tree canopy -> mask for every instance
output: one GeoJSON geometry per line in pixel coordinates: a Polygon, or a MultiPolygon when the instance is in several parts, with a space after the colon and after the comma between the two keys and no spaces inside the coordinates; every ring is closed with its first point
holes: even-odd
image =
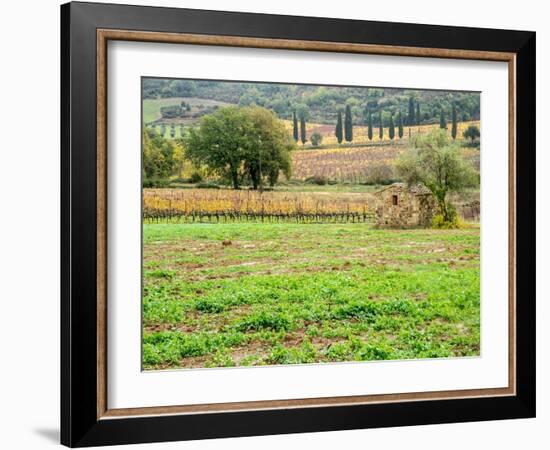
{"type": "Polygon", "coordinates": [[[457,115],[456,106],[457,105],[453,104],[452,109],[451,119],[452,123],[451,131],[451,135],[454,141],[456,139],[457,133],[457,115]]]}
{"type": "Polygon", "coordinates": [[[372,141],[373,137],[373,127],[372,112],[369,111],[368,116],[368,139],[372,141]]]}
{"type": "Polygon", "coordinates": [[[191,129],[186,140],[186,155],[197,165],[205,165],[210,172],[218,174],[230,180],[234,188],[238,189],[243,183],[250,182],[255,190],[266,181],[271,185],[275,184],[281,171],[289,178],[291,171],[291,163],[290,152],[295,146],[292,138],[281,121],[270,111],[261,107],[229,107],[221,108],[213,114],[202,117],[199,128],[191,129]]]}
{"type": "Polygon", "coordinates": [[[316,147],[320,145],[323,139],[323,137],[320,133],[316,132],[313,132],[310,138],[312,146],[316,147]]]}
{"type": "Polygon", "coordinates": [[[431,191],[435,198],[444,221],[451,224],[455,219],[456,213],[454,208],[448,197],[449,193],[459,191],[466,187],[479,185],[479,175],[468,162],[462,158],[459,144],[451,141],[445,130],[437,129],[427,134],[417,135],[412,141],[411,148],[401,156],[396,165],[397,171],[409,185],[418,183],[422,183],[431,191]]]}
{"type": "Polygon", "coordinates": [[[402,115],[400,110],[398,113],[397,121],[398,127],[398,135],[399,139],[403,138],[403,131],[404,133],[403,126],[403,120],[402,115]]]}
{"type": "Polygon", "coordinates": [[[339,144],[342,142],[343,138],[343,130],[342,119],[342,115],[341,111],[338,111],[337,118],[337,123],[335,129],[335,135],[339,144]]]}
{"type": "Polygon", "coordinates": [[[393,115],[390,115],[389,126],[389,137],[392,141],[394,139],[395,135],[395,127],[394,122],[393,115]]]}
{"type": "Polygon", "coordinates": [[[302,114],[300,117],[300,139],[303,145],[307,140],[306,121],[305,114],[302,114]]]}
{"type": "Polygon", "coordinates": [[[473,142],[475,139],[480,137],[480,131],[478,127],[474,125],[469,125],[467,129],[463,132],[463,136],[468,139],[469,139],[473,142]]]}
{"type": "Polygon", "coordinates": [[[443,129],[447,129],[447,123],[444,110],[442,108],[440,111],[440,122],[439,120],[440,128],[443,129]]]}
{"type": "Polygon", "coordinates": [[[293,137],[295,142],[297,142],[299,139],[298,120],[297,121],[296,111],[293,111],[293,137]]]}
{"type": "Polygon", "coordinates": [[[353,132],[352,115],[350,105],[346,105],[345,111],[344,126],[344,134],[345,140],[350,143],[353,139],[353,132]]]}
{"type": "Polygon", "coordinates": [[[174,140],[165,139],[152,130],[146,129],[143,133],[143,177],[145,183],[154,182],[168,178],[173,174],[183,161],[183,148],[180,143],[174,140]]]}
{"type": "Polygon", "coordinates": [[[409,98],[409,107],[408,105],[409,110],[407,120],[407,124],[410,126],[415,124],[415,110],[414,99],[411,95],[409,98]]]}

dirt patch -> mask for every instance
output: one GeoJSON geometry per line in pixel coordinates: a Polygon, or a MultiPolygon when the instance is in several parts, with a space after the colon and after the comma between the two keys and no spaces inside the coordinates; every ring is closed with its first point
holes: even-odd
{"type": "Polygon", "coordinates": [[[239,347],[232,352],[231,353],[231,357],[233,361],[236,365],[240,365],[243,360],[252,356],[257,357],[257,359],[254,363],[263,359],[269,354],[270,350],[269,346],[262,342],[257,341],[253,341],[248,343],[246,347],[239,347]]]}
{"type": "MultiPolygon", "coordinates": [[[[210,356],[206,355],[204,356],[190,357],[182,358],[179,365],[179,368],[204,368],[205,366],[206,361],[207,361],[212,357],[210,356]]],[[[172,366],[168,366],[165,368],[175,368],[172,366]]]]}

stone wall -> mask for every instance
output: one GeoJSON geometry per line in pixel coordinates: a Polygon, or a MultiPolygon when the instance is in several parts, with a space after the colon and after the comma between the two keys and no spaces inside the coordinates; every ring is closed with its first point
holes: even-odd
{"type": "Polygon", "coordinates": [[[391,187],[376,194],[377,201],[376,212],[376,224],[380,227],[394,227],[398,228],[419,227],[430,227],[435,207],[435,202],[431,194],[419,194],[413,193],[402,187],[391,187]],[[394,205],[394,196],[397,196],[397,205],[394,205]]]}

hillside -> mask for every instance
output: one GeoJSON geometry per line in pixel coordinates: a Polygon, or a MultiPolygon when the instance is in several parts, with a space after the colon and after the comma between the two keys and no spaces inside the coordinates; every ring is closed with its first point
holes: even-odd
{"type": "MultiPolygon", "coordinates": [[[[409,119],[411,103],[413,108],[413,125],[426,124],[438,122],[442,111],[449,120],[453,102],[456,106],[459,121],[479,120],[480,110],[480,93],[474,92],[399,89],[389,88],[377,88],[300,85],[190,80],[173,80],[148,78],[143,80],[143,93],[144,105],[153,105],[152,101],[162,103],[166,99],[176,99],[170,104],[177,104],[177,100],[183,98],[200,99],[206,108],[207,101],[213,101],[217,104],[236,104],[244,106],[254,104],[272,109],[281,119],[290,119],[294,110],[299,116],[303,116],[309,121],[324,124],[335,124],[337,112],[349,104],[355,124],[366,124],[369,112],[373,114],[373,124],[378,125],[380,112],[382,112],[385,127],[391,115],[401,112],[407,125],[409,119]]],[[[148,113],[144,117],[145,123],[158,119],[158,115],[148,113]]]]}

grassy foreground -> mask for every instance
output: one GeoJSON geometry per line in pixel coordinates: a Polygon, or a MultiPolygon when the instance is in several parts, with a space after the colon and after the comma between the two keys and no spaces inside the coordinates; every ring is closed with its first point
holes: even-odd
{"type": "Polygon", "coordinates": [[[230,224],[144,224],[143,365],[145,369],[208,367],[470,356],[479,354],[480,343],[479,244],[479,229],[449,230],[376,230],[362,224],[287,224],[234,223],[230,224]]]}

